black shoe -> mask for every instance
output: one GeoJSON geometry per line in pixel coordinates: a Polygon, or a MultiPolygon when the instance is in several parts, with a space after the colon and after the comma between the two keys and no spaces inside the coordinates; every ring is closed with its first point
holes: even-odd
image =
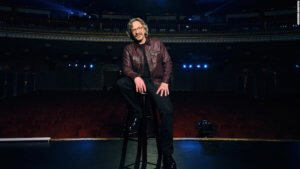
{"type": "Polygon", "coordinates": [[[138,130],[140,123],[141,119],[140,121],[140,118],[136,117],[133,117],[131,121],[130,121],[128,126],[127,129],[129,133],[136,133],[138,130]]]}
{"type": "Polygon", "coordinates": [[[177,169],[175,160],[174,160],[172,156],[164,156],[163,159],[163,169],[177,169]]]}

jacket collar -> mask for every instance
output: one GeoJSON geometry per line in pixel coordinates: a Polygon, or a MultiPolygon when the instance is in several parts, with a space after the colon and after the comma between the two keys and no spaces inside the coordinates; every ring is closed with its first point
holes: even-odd
{"type": "MultiPolygon", "coordinates": [[[[145,45],[150,45],[150,38],[148,37],[146,37],[146,40],[145,45]]],[[[135,41],[133,43],[136,49],[139,45],[138,43],[139,42],[135,41]]]]}

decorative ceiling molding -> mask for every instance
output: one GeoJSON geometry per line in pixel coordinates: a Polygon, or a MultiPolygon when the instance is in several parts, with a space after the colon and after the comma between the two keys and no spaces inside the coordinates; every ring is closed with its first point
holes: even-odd
{"type": "MultiPolygon", "coordinates": [[[[162,34],[152,34],[152,35],[160,38],[163,42],[168,43],[222,43],[245,42],[260,42],[283,41],[287,41],[300,40],[300,31],[290,31],[292,32],[285,31],[287,32],[267,33],[256,33],[258,34],[250,33],[228,33],[220,34],[222,33],[214,34],[210,33],[196,34],[174,34],[176,33],[168,34],[170,33],[162,34]]],[[[128,42],[132,41],[124,34],[120,33],[98,33],[82,32],[60,31],[45,31],[30,29],[26,29],[22,30],[18,29],[6,29],[0,28],[0,37],[5,38],[14,38],[33,39],[52,40],[75,41],[100,42],[128,42]]]]}

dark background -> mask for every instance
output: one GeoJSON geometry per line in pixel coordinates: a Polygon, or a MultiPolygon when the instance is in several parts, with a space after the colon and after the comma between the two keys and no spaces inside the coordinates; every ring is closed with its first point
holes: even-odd
{"type": "Polygon", "coordinates": [[[300,55],[299,51],[300,37],[299,27],[297,23],[297,2],[293,0],[278,1],[264,0],[145,0],[141,1],[109,0],[100,1],[94,0],[0,0],[0,90],[1,122],[0,137],[38,136],[69,137],[103,137],[118,136],[122,125],[113,120],[125,120],[126,108],[113,84],[120,76],[123,47],[131,41],[125,35],[128,19],[138,16],[146,20],[149,26],[150,36],[160,37],[165,43],[174,63],[174,73],[171,81],[175,108],[175,135],[179,137],[197,137],[196,121],[205,119],[217,124],[220,130],[215,137],[295,138],[299,138],[298,111],[300,84],[300,55]],[[196,64],[208,65],[207,69],[195,69],[196,64]],[[188,65],[193,64],[193,69],[183,68],[184,64],[188,65]],[[184,122],[184,117],[191,117],[184,122]],[[53,129],[45,133],[48,128],[53,129]]]}

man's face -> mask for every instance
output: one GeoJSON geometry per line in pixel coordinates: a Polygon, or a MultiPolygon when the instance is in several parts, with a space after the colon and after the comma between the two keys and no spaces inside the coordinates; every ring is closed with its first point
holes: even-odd
{"type": "Polygon", "coordinates": [[[145,40],[146,39],[145,34],[145,30],[143,25],[138,21],[134,21],[132,24],[131,31],[132,34],[135,39],[140,42],[145,40]]]}

